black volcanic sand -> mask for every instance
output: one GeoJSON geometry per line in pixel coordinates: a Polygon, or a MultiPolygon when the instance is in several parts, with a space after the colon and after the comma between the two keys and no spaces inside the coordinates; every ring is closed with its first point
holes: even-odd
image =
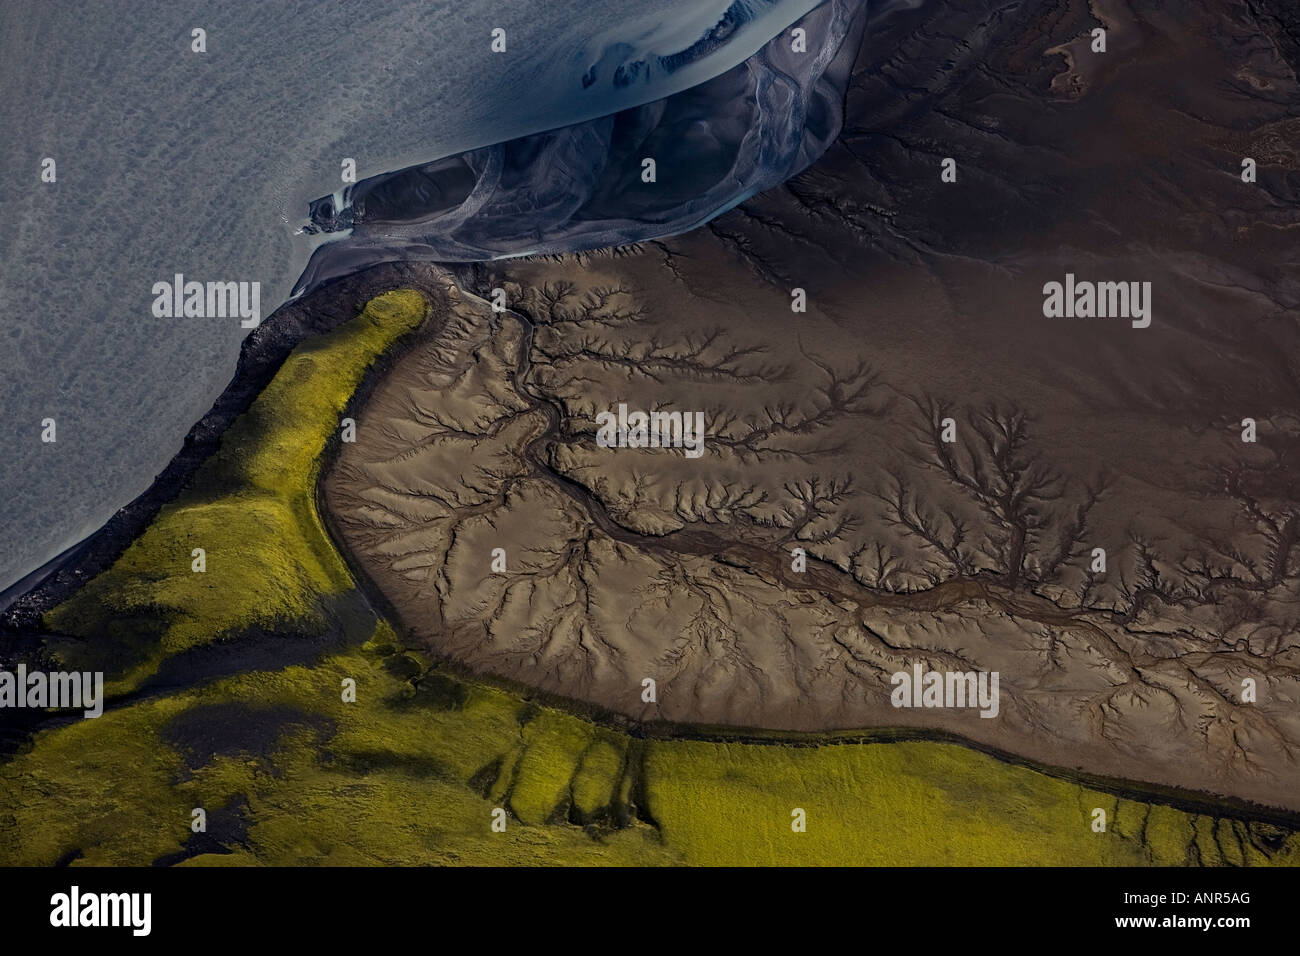
{"type": "MultiPolygon", "coordinates": [[[[465,285],[481,293],[506,282],[518,319],[538,320],[539,289],[563,279],[586,289],[627,283],[631,310],[644,310],[669,348],[707,323],[786,361],[802,353],[868,360],[882,374],[867,403],[823,434],[854,438],[786,449],[764,442],[748,457],[733,449],[722,481],[744,488],[860,475],[861,489],[830,503],[829,527],[802,527],[815,592],[877,595],[853,680],[862,685],[841,705],[797,687],[727,683],[735,662],[723,658],[712,688],[687,667],[678,686],[701,690],[628,707],[628,664],[603,688],[507,646],[489,662],[471,653],[494,609],[478,607],[473,628],[423,636],[430,646],[477,668],[645,718],[811,727],[914,723],[985,736],[1005,749],[1062,764],[1062,732],[1073,730],[1068,759],[1092,770],[1294,805],[1296,665],[1295,440],[1300,405],[1294,240],[1297,217],[1296,14],[1280,4],[1232,5],[1214,15],[1190,6],[1141,19],[1100,4],[1109,52],[1090,54],[1086,36],[1098,22],[1083,3],[1022,3],[1000,11],[922,9],[898,14],[869,30],[850,93],[846,134],[817,167],[686,237],[646,245],[622,258],[519,262],[464,272],[465,285]],[[970,524],[963,571],[888,514],[883,466],[925,459],[913,402],[950,401],[964,429],[988,400],[1028,413],[1043,461],[1075,483],[1052,509],[1054,533],[1067,529],[1083,483],[1108,472],[1112,480],[1063,566],[1048,576],[1032,549],[1013,575],[998,552],[999,525],[941,474],[911,490],[970,524]],[[973,664],[996,663],[1004,673],[1004,721],[889,709],[875,680],[913,659],[941,662],[946,640],[966,626],[991,639],[974,649],[973,664]],[[1070,271],[1082,278],[1153,282],[1153,327],[1137,331],[1121,321],[1043,318],[1040,287],[1070,271]],[[934,620],[890,621],[884,611],[918,614],[911,592],[971,604],[973,594],[1016,626],[993,628],[987,608],[927,633],[934,620]],[[1093,724],[1094,699],[1051,715],[1053,702],[1075,700],[1071,679],[1100,673],[1099,689],[1126,688],[1118,706],[1093,724]],[[1188,733],[1154,763],[1129,721],[1143,709],[1154,740],[1179,722],[1217,727],[1214,738],[1188,733]],[[1127,668],[1190,688],[1172,703],[1130,694],[1127,668]],[[1117,573],[1082,581],[1082,546],[1105,542],[1117,573]],[[1236,680],[1243,673],[1262,678],[1258,712],[1236,705],[1236,680]],[[883,576],[870,570],[860,546],[879,542],[896,565],[883,576]],[[1245,449],[1235,438],[1244,414],[1259,420],[1260,443],[1245,449]],[[1259,182],[1244,185],[1237,174],[1242,155],[1258,159],[1259,182]],[[789,288],[808,290],[809,313],[789,313],[789,288]],[[958,183],[939,183],[941,157],[958,159],[958,183]],[[859,519],[851,534],[828,535],[841,511],[859,519]],[[1094,667],[1095,628],[1116,642],[1094,667]],[[1037,616],[1040,633],[1029,645],[1020,624],[1037,616]],[[1041,656],[1063,672],[1050,682],[1038,668],[1041,656]]],[[[767,577],[768,599],[795,583],[771,558],[791,524],[710,503],[681,507],[675,461],[646,464],[629,451],[582,473],[595,405],[656,394],[624,368],[640,359],[544,375],[528,387],[557,411],[533,452],[587,524],[613,528],[664,566],[715,553],[767,577]],[[655,553],[650,540],[708,522],[710,537],[680,538],[655,553]],[[555,434],[574,439],[556,454],[555,434]]],[[[379,290],[436,282],[429,270],[393,265],[355,276],[281,309],[248,339],[238,375],[159,480],[4,614],[7,642],[34,629],[39,615],[110,563],[213,448],[223,428],[249,404],[299,338],[337,325],[379,290]]],[[[753,383],[795,403],[828,384],[801,358],[782,374],[723,382],[710,407],[747,416],[765,404],[753,383]]],[[[415,634],[421,631],[390,568],[352,531],[347,542],[415,634]]],[[[689,377],[664,379],[659,396],[693,408],[689,377]]],[[[537,368],[569,348],[561,336],[528,360],[537,368]]],[[[663,616],[657,637],[690,642],[692,633],[663,616]]],[[[636,328],[603,344],[620,349],[646,337],[636,328]]],[[[466,589],[452,588],[445,613],[458,614],[466,589]]],[[[608,602],[627,601],[615,572],[608,602]]]]}
{"type": "Polygon", "coordinates": [[[12,634],[38,630],[40,616],[75,592],[82,584],[111,565],[152,520],[162,505],[174,498],[200,464],[215,451],[226,428],[243,413],[274,376],[291,351],[302,339],[322,334],[355,317],[372,297],[397,287],[429,291],[440,285],[427,267],[391,262],[331,283],[276,310],[245,338],[236,374],[210,410],[187,434],[182,448],[146,492],[119,510],[101,530],[0,594],[0,603],[9,602],[0,615],[0,633],[12,634]]]}
{"type": "Polygon", "coordinates": [[[846,131],[811,170],[688,235],[606,255],[515,261],[462,270],[463,285],[482,297],[503,286],[512,311],[504,318],[471,303],[378,385],[323,495],[349,550],[413,635],[463,665],[636,718],[798,730],[904,725],[954,733],[1046,763],[1296,808],[1300,748],[1300,279],[1295,267],[1300,204],[1297,14],[1279,4],[1174,4],[1149,15],[1102,3],[1028,3],[911,10],[869,27],[848,96],[846,131]],[[594,447],[594,414],[617,405],[707,410],[711,443],[704,457],[594,447]],[[917,664],[936,670],[998,670],[1002,680],[999,718],[984,720],[969,710],[891,708],[889,675],[917,664]],[[1152,283],[1152,322],[1043,316],[1043,286],[1070,273],[1082,280],[1152,283]],[[488,572],[494,546],[510,554],[510,574],[488,572]],[[791,573],[788,550],[806,549],[809,571],[791,573]],[[1106,27],[1107,52],[1090,52],[1090,30],[1106,27]],[[793,288],[807,291],[808,313],[790,312],[793,288]],[[956,446],[938,440],[945,417],[957,424],[956,446]],[[1242,157],[1257,160],[1258,181],[1241,181],[1242,157]],[[943,158],[957,160],[957,182],[940,182],[943,158]],[[658,700],[642,701],[643,677],[658,680],[658,700]],[[1245,417],[1256,420],[1258,442],[1240,441],[1245,417]],[[1096,547],[1108,553],[1105,572],[1089,570],[1096,547]]]}

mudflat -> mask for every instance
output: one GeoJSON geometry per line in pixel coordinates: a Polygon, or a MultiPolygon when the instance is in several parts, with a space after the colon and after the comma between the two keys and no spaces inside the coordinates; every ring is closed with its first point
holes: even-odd
{"type": "Polygon", "coordinates": [[[345,549],[392,605],[402,626],[439,656],[629,718],[792,730],[909,727],[952,733],[1047,764],[1300,809],[1300,466],[1300,286],[1295,277],[1297,115],[1296,52],[1268,6],[1247,23],[1193,8],[1109,32],[1111,50],[1145,48],[1121,60],[1083,56],[1080,12],[1068,5],[1017,20],[971,9],[963,26],[906,13],[863,40],[841,139],[811,170],[686,236],[597,254],[510,261],[448,275],[445,314],[375,388],[321,488],[345,549]],[[895,674],[999,674],[1000,707],[990,719],[974,706],[895,706],[895,674]],[[602,422],[626,409],[703,415],[706,435],[698,458],[669,442],[598,442],[602,422]],[[1052,309],[1050,296],[1084,282],[1115,292],[1113,309],[1052,309]],[[1142,297],[1125,315],[1117,289],[1136,283],[1142,297]],[[955,159],[956,181],[941,180],[944,158],[955,159]]]}

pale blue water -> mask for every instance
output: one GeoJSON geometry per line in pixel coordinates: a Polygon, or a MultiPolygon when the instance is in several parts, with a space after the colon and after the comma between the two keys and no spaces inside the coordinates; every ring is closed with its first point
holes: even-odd
{"type": "Polygon", "coordinates": [[[653,102],[364,180],[314,204],[310,232],[329,239],[316,249],[294,292],[302,295],[329,280],[381,261],[478,262],[521,255],[562,253],[638,242],[687,232],[759,192],[787,181],[822,155],[840,131],[845,93],[867,15],[863,0],[826,0],[729,71],[653,102]]]}
{"type": "Polygon", "coordinates": [[[232,376],[244,330],[237,319],[153,317],[151,286],[180,272],[195,280],[260,281],[263,318],[287,297],[316,240],[299,234],[310,200],[340,189],[340,160],[353,156],[361,178],[642,104],[699,84],[732,68],[816,4],[816,0],[517,0],[310,2],[283,0],[120,0],[102,5],[60,0],[5,0],[0,10],[0,432],[0,589],[83,538],[148,486],[232,376]],[[193,27],[207,30],[207,54],[190,52],[193,27]],[[506,30],[507,53],[491,53],[491,29],[506,30]],[[57,183],[40,182],[41,159],[57,162],[57,183]],[[44,418],[57,421],[57,443],[39,441],[44,418]]]}

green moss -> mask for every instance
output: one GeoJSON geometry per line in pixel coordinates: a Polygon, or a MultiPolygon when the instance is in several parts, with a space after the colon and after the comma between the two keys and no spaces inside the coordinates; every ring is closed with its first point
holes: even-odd
{"type": "Polygon", "coordinates": [[[521,726],[522,704],[492,690],[476,695],[463,712],[401,706],[412,685],[390,673],[382,647],[392,634],[381,624],[372,642],[311,666],[239,675],[166,697],[135,702],[99,718],[40,733],[31,751],[0,767],[0,814],[10,819],[2,843],[5,861],[47,864],[80,850],[76,863],[139,864],[186,852],[192,807],[207,809],[210,837],[232,839],[215,827],[217,808],[236,806],[235,858],[221,863],[331,864],[526,863],[555,862],[618,864],[673,861],[651,828],[643,825],[606,833],[597,841],[575,826],[530,827],[512,819],[503,834],[490,831],[493,802],[466,785],[472,769],[501,759],[523,734],[537,746],[523,746],[519,782],[537,793],[527,805],[543,817],[562,805],[570,771],[590,726],[566,714],[542,709],[521,726]],[[229,739],[232,703],[252,721],[271,709],[303,715],[303,720],[281,722],[285,731],[260,752],[223,752],[192,766],[170,730],[187,714],[203,718],[220,704],[224,727],[213,729],[229,739]],[[340,683],[345,676],[357,681],[357,702],[343,703],[340,683]]]}
{"type": "Polygon", "coordinates": [[[150,701],[125,710],[108,711],[97,719],[77,721],[39,735],[33,750],[0,767],[0,820],[6,820],[0,844],[0,860],[7,864],[49,864],[66,859],[89,865],[116,863],[129,854],[133,863],[146,864],[159,857],[182,850],[193,805],[185,793],[168,785],[183,770],[179,754],[158,742],[155,730],[187,705],[184,697],[150,701]]]}
{"type": "Polygon", "coordinates": [[[619,798],[618,790],[622,779],[626,742],[608,734],[611,739],[596,739],[583,754],[577,773],[573,779],[572,792],[573,803],[583,821],[593,819],[610,810],[619,798]]]}
{"type": "Polygon", "coordinates": [[[567,808],[572,780],[576,774],[581,757],[591,741],[594,728],[590,724],[568,715],[543,711],[524,727],[525,748],[517,767],[509,799],[511,809],[523,823],[542,823],[554,814],[567,808]]]}
{"type": "Polygon", "coordinates": [[[1151,805],[1145,833],[1146,842],[1150,845],[1153,857],[1170,865],[1184,865],[1192,861],[1188,860],[1190,847],[1195,837],[1194,818],[1171,808],[1159,805],[1151,805]]]}
{"type": "MultiPolygon", "coordinates": [[[[1114,798],[947,743],[864,744],[811,748],[685,742],[657,743],[649,755],[647,772],[652,813],[669,845],[683,850],[689,864],[945,865],[1172,865],[1184,863],[1191,827],[1178,828],[1172,821],[1188,815],[1160,807],[1165,829],[1159,842],[1139,840],[1147,805],[1114,798]],[[1106,808],[1110,825],[1105,833],[1093,833],[1091,809],[1106,808]],[[794,833],[791,824],[795,807],[806,811],[807,832],[794,833]]],[[[1300,845],[1293,836],[1277,862],[1300,863],[1300,845]]],[[[1214,821],[1196,816],[1197,833],[1214,821]]]]}
{"type": "Polygon", "coordinates": [[[354,587],[344,563],[328,541],[315,508],[313,492],[319,459],[349,398],[376,357],[425,318],[427,303],[417,291],[397,291],[375,298],[358,318],[295,349],[266,389],[224,435],[218,452],[201,466],[180,498],[166,507],[114,565],[45,617],[49,629],[85,639],[53,645],[72,668],[105,670],[114,679],[109,692],[120,693],[135,689],[166,658],[252,628],[320,630],[320,598],[343,594],[354,587]],[[206,572],[192,571],[192,550],[205,549],[206,572]]]}
{"type": "Polygon", "coordinates": [[[1115,797],[947,743],[852,743],[794,746],[772,733],[767,744],[636,739],[490,686],[441,674],[365,609],[344,614],[355,585],[322,528],[312,495],[322,452],[352,391],[378,355],[422,320],[427,306],[418,292],[395,292],[378,298],[355,321],[296,349],[270,385],[225,435],[219,451],[117,562],[47,617],[50,628],[82,638],[57,647],[70,664],[117,674],[112,691],[146,690],[94,719],[49,726],[0,768],[0,863],[247,865],[264,864],[720,864],[994,864],[1298,863],[1297,834],[1115,797]],[[179,690],[149,696],[147,678],[166,662],[197,651],[256,646],[273,650],[329,630],[344,638],[287,663],[252,657],[179,690]],[[1092,807],[1105,808],[1111,825],[1103,835],[1090,829],[1092,807]],[[505,833],[491,831],[496,806],[512,810],[505,833]],[[207,572],[190,572],[190,551],[207,550],[207,572]],[[191,810],[207,811],[207,833],[191,833],[191,810]],[[791,810],[807,814],[807,832],[791,831],[791,810]],[[342,701],[343,680],[356,681],[357,701],[342,701]]]}

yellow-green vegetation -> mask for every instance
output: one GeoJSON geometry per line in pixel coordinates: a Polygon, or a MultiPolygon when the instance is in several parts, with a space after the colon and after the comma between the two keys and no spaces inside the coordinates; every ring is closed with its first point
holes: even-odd
{"type": "Polygon", "coordinates": [[[801,748],[679,741],[658,743],[650,752],[646,770],[651,792],[651,808],[667,844],[684,848],[688,862],[738,865],[760,860],[795,864],[1056,865],[1180,865],[1198,863],[1300,863],[1300,841],[1272,827],[1185,813],[1165,806],[1122,799],[1000,761],[956,745],[924,742],[882,743],[801,748]],[[1094,808],[1106,810],[1107,832],[1094,832],[1090,824],[1094,808]],[[807,832],[795,833],[791,825],[794,808],[803,809],[807,832]],[[1274,851],[1268,844],[1285,840],[1282,851],[1274,851]]]}
{"type": "Polygon", "coordinates": [[[416,292],[380,296],[352,323],[299,347],[193,481],[114,566],[49,615],[50,627],[82,638],[59,649],[70,663],[114,671],[116,697],[100,718],[47,725],[0,767],[0,864],[150,864],[591,863],[604,864],[1005,864],[1300,863],[1300,838],[1289,831],[1115,797],[948,743],[720,743],[697,740],[638,739],[491,685],[442,673],[370,612],[321,526],[312,494],[322,453],[349,396],[377,356],[424,318],[426,301],[416,292]],[[231,646],[248,649],[233,668],[176,668],[163,683],[148,681],[166,663],[231,646]],[[190,571],[191,548],[207,551],[207,572],[190,571]],[[1107,832],[1092,831],[1092,810],[1107,811],[1107,832]],[[806,814],[806,833],[791,829],[796,807],[806,814]],[[207,816],[204,832],[191,828],[196,807],[207,816]],[[496,809],[507,811],[504,832],[492,829],[496,809]],[[296,640],[307,644],[292,656],[279,651],[296,640]],[[355,681],[356,701],[344,700],[347,681],[355,681]]]}
{"type": "MultiPolygon", "coordinates": [[[[185,861],[293,864],[542,863],[653,863],[673,860],[652,827],[642,823],[593,838],[577,826],[524,826],[512,818],[503,834],[491,832],[491,809],[496,805],[467,783],[480,771],[511,758],[524,736],[541,738],[537,756],[582,743],[601,731],[572,716],[535,709],[499,690],[473,685],[456,705],[420,692],[395,666],[390,631],[381,623],[374,640],[313,665],[225,678],[193,690],[142,700],[40,736],[32,750],[0,768],[0,861],[17,863],[146,864],[204,850],[208,844],[190,831],[193,808],[207,812],[207,837],[234,845],[233,860],[222,853],[196,853],[185,861]],[[340,688],[344,677],[357,681],[357,702],[344,704],[340,688]]],[[[526,747],[509,787],[515,792],[544,792],[563,771],[563,760],[539,760],[526,747]]]]}
{"type": "Polygon", "coordinates": [[[1300,843],[1283,831],[1118,798],[942,743],[842,744],[816,747],[661,740],[638,741],[563,712],[533,705],[503,690],[428,670],[380,622],[371,641],[313,664],[219,679],[200,687],[137,701],[38,735],[32,749],[0,767],[0,861],[8,863],[145,864],[157,861],[197,864],[540,864],[1145,864],[1298,862],[1300,843]],[[627,809],[628,784],[648,789],[648,807],[627,809]],[[1089,827],[1094,806],[1107,810],[1108,831],[1099,835],[1089,827]],[[196,806],[207,812],[207,833],[198,837],[189,828],[196,806]],[[509,810],[505,832],[492,832],[494,808],[509,810]],[[356,680],[357,702],[342,701],[343,679],[356,680]],[[806,812],[807,831],[791,830],[794,808],[806,812]]]}
{"type": "Polygon", "coordinates": [[[313,492],[321,454],[348,400],[371,364],[398,338],[422,322],[428,309],[424,296],[414,291],[395,291],[372,300],[358,319],[297,347],[269,385],[223,437],[218,453],[202,465],[179,498],[162,509],[154,521],[113,566],[45,617],[52,631],[86,639],[54,647],[72,667],[105,670],[114,680],[109,690],[120,693],[134,688],[166,658],[256,627],[309,632],[324,628],[319,599],[348,593],[354,586],[344,563],[330,544],[316,512],[313,492]],[[204,573],[193,571],[193,549],[203,549],[204,573]]]}
{"type": "Polygon", "coordinates": [[[597,739],[584,751],[581,762],[573,779],[572,792],[573,804],[582,822],[596,818],[613,807],[620,797],[626,805],[627,799],[626,793],[621,795],[618,785],[622,778],[621,770],[627,749],[624,741],[610,734],[607,739],[597,739]]]}

